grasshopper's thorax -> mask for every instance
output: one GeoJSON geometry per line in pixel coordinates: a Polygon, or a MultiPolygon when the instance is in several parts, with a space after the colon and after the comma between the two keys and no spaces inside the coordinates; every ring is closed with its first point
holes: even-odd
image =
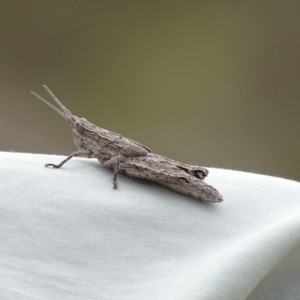
{"type": "Polygon", "coordinates": [[[83,118],[73,117],[76,118],[72,124],[74,139],[74,141],[79,150],[88,150],[94,154],[97,155],[101,154],[104,160],[106,160],[118,155],[119,153],[117,148],[114,142],[122,136],[112,133],[89,122],[83,118]]]}

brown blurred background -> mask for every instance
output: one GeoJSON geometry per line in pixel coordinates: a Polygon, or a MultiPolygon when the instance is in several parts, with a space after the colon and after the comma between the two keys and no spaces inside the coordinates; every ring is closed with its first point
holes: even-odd
{"type": "Polygon", "coordinates": [[[28,93],[32,90],[50,100],[42,85],[47,84],[62,102],[77,116],[84,117],[97,125],[116,132],[149,146],[154,152],[188,163],[250,171],[300,180],[300,1],[188,1],[150,1],[95,0],[76,1],[2,0],[0,6],[0,151],[68,154],[75,150],[69,125],[56,113],[28,93]]]}

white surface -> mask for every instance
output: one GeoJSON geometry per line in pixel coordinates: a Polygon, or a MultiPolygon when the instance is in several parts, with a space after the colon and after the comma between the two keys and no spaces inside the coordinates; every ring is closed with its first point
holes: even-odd
{"type": "Polygon", "coordinates": [[[228,170],[211,169],[206,182],[215,186],[225,198],[222,204],[206,204],[178,194],[153,184],[146,185],[137,183],[124,176],[119,176],[119,188],[116,192],[112,188],[112,171],[102,168],[96,160],[73,159],[60,170],[44,168],[45,163],[59,163],[63,157],[0,152],[1,165],[0,176],[0,299],[95,299],[212,300],[283,300],[300,300],[300,183],[283,179],[228,170]]]}

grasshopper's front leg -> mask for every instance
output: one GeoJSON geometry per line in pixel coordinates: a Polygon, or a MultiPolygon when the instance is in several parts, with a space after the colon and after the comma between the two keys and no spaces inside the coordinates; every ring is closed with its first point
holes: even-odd
{"type": "Polygon", "coordinates": [[[91,158],[93,154],[94,153],[89,150],[87,151],[78,151],[74,152],[60,163],[61,164],[55,165],[57,164],[52,164],[50,163],[45,165],[45,167],[61,168],[64,164],[72,158],[75,157],[84,157],[91,158]]]}

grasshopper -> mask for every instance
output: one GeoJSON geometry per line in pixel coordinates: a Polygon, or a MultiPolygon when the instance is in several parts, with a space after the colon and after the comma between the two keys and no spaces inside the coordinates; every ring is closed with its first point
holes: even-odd
{"type": "Polygon", "coordinates": [[[155,154],[147,147],[137,142],[105,129],[99,127],[82,118],[73,115],[58,99],[45,84],[44,87],[59,107],[59,109],[34,92],[30,92],[54,110],[66,120],[71,125],[75,143],[78,149],[58,164],[47,163],[46,167],[60,168],[73,157],[97,158],[101,165],[113,169],[113,188],[117,190],[117,176],[119,172],[127,175],[133,179],[144,182],[151,181],[166,187],[176,192],[207,202],[222,202],[223,198],[217,190],[203,181],[208,174],[208,170],[199,166],[186,164],[155,154]]]}

